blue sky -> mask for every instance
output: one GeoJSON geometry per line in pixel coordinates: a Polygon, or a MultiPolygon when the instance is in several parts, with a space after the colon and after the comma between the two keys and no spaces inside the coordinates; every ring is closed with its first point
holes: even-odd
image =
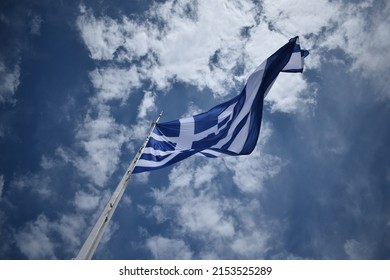
{"type": "Polygon", "coordinates": [[[156,171],[134,175],[95,255],[95,259],[390,259],[390,155],[389,144],[390,88],[387,78],[390,74],[390,4],[386,1],[283,1],[228,0],[206,1],[65,1],[57,3],[50,1],[4,1],[0,4],[0,197],[0,259],[71,259],[77,254],[99,214],[144,138],[151,123],[163,109],[162,122],[201,112],[238,94],[252,70],[291,38],[299,34],[302,47],[311,50],[303,74],[281,74],[266,99],[259,141],[256,150],[249,156],[212,159],[194,156],[173,166],[156,171]]]}

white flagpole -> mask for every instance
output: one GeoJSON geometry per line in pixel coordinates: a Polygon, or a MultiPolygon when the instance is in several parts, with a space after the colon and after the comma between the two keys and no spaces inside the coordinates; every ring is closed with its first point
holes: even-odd
{"type": "Polygon", "coordinates": [[[96,223],[78,254],[75,260],[87,260],[91,259],[103,235],[105,230],[119,203],[122,197],[132,173],[152,133],[155,127],[162,115],[162,111],[156,121],[152,123],[151,128],[144,142],[138,151],[136,155],[126,171],[113,194],[96,223]]]}

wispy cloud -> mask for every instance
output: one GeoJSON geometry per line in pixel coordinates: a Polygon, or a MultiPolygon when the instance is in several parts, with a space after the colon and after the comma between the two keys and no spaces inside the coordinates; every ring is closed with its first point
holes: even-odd
{"type": "Polygon", "coordinates": [[[225,158],[226,165],[233,175],[233,181],[240,190],[246,193],[257,193],[262,191],[266,180],[271,178],[280,172],[281,168],[287,163],[284,160],[276,156],[269,154],[264,150],[264,146],[273,132],[272,131],[270,124],[263,122],[261,134],[256,148],[251,154],[245,157],[237,157],[225,158]]]}
{"type": "Polygon", "coordinates": [[[4,62],[0,60],[0,104],[3,103],[9,103],[13,104],[17,101],[14,99],[14,95],[17,90],[20,83],[19,79],[20,77],[20,68],[18,63],[14,67],[10,68],[6,66],[4,62]]]}
{"type": "Polygon", "coordinates": [[[96,69],[90,73],[90,77],[91,81],[95,88],[97,93],[97,97],[100,102],[106,102],[112,100],[119,100],[126,101],[130,94],[133,88],[139,88],[141,85],[140,81],[137,70],[134,66],[129,68],[110,68],[96,69]]]}
{"type": "Polygon", "coordinates": [[[79,247],[82,239],[81,236],[81,230],[87,225],[84,219],[81,215],[75,214],[63,214],[57,219],[51,220],[44,214],[40,214],[35,221],[30,221],[22,228],[16,231],[15,230],[14,239],[21,252],[30,259],[58,259],[58,254],[57,250],[61,248],[61,257],[65,252],[73,254],[79,247]],[[61,237],[62,246],[59,242],[58,236],[61,237]]]}
{"type": "Polygon", "coordinates": [[[53,194],[53,190],[51,186],[52,181],[50,177],[46,174],[42,173],[31,174],[30,172],[26,174],[14,174],[14,179],[10,183],[10,188],[17,190],[19,192],[24,192],[26,191],[38,194],[39,198],[45,200],[49,199],[53,194]]]}
{"type": "Polygon", "coordinates": [[[146,246],[151,252],[154,258],[159,259],[192,259],[192,253],[188,246],[187,246],[183,240],[166,238],[159,236],[155,236],[150,238],[146,241],[146,246]]]}
{"type": "Polygon", "coordinates": [[[100,198],[97,194],[91,194],[84,191],[77,191],[75,195],[74,202],[77,208],[84,210],[93,210],[97,208],[100,198]]]}
{"type": "Polygon", "coordinates": [[[40,35],[41,26],[43,22],[43,20],[41,16],[39,15],[35,15],[32,19],[30,25],[30,30],[31,34],[36,35],[40,35]]]}
{"type": "Polygon", "coordinates": [[[77,130],[75,136],[77,143],[73,150],[60,147],[57,150],[57,154],[61,156],[65,161],[70,162],[78,169],[83,176],[90,178],[91,181],[98,186],[103,186],[116,169],[118,164],[122,145],[129,140],[129,131],[124,125],[118,124],[112,116],[109,107],[101,104],[97,109],[97,117],[91,110],[86,116],[83,122],[77,130]],[[80,149],[80,154],[75,152],[80,149]]]}
{"type": "Polygon", "coordinates": [[[150,111],[151,112],[155,111],[156,107],[155,102],[155,96],[152,92],[148,91],[145,91],[144,93],[144,97],[138,109],[138,118],[144,119],[147,115],[150,111]]]}
{"type": "Polygon", "coordinates": [[[344,249],[349,259],[355,260],[358,259],[371,259],[372,257],[373,246],[369,244],[365,244],[353,239],[350,239],[346,241],[344,245],[344,249]]]}
{"type": "Polygon", "coordinates": [[[50,223],[46,216],[42,214],[34,221],[27,223],[23,229],[15,234],[15,238],[16,244],[23,253],[30,259],[55,259],[55,249],[56,245],[49,236],[51,228],[50,223]]]}
{"type": "Polygon", "coordinates": [[[387,51],[390,46],[390,42],[388,39],[390,36],[390,21],[388,15],[390,11],[390,2],[385,2],[366,1],[357,5],[350,3],[345,4],[340,7],[339,17],[336,19],[337,28],[329,32],[323,43],[324,46],[334,49],[339,47],[354,60],[351,66],[351,71],[360,72],[365,77],[375,81],[374,86],[377,90],[374,90],[380,95],[375,97],[381,97],[390,98],[389,87],[386,78],[390,72],[390,55],[387,51]]]}
{"type": "Polygon", "coordinates": [[[107,60],[113,59],[116,49],[123,44],[123,36],[121,36],[121,31],[118,26],[113,19],[106,17],[101,18],[99,22],[94,16],[89,8],[88,11],[85,6],[80,6],[80,11],[83,15],[77,19],[77,24],[80,29],[83,40],[88,48],[89,51],[92,58],[102,60],[102,59],[107,60]]]}

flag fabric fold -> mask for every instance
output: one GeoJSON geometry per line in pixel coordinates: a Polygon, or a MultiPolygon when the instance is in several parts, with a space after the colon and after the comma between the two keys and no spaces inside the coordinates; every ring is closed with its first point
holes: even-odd
{"type": "Polygon", "coordinates": [[[163,123],[158,123],[154,129],[132,173],[139,173],[159,169],[175,163],[195,154],[199,154],[208,157],[234,156],[250,154],[256,146],[260,130],[263,107],[263,101],[280,72],[303,72],[304,58],[308,55],[308,51],[301,50],[298,37],[294,37],[261,64],[249,77],[241,93],[232,99],[216,106],[206,112],[190,117],[163,123]]]}

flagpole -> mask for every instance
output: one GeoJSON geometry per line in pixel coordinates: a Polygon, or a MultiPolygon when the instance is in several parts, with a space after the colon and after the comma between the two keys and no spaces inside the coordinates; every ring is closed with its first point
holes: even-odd
{"type": "Polygon", "coordinates": [[[121,199],[135,167],[156,125],[160,119],[163,112],[161,112],[156,120],[152,124],[149,132],[144,142],[133,159],[115,190],[96,223],[75,259],[78,260],[90,260],[99,244],[100,241],[103,236],[104,232],[116,209],[121,199]]]}

